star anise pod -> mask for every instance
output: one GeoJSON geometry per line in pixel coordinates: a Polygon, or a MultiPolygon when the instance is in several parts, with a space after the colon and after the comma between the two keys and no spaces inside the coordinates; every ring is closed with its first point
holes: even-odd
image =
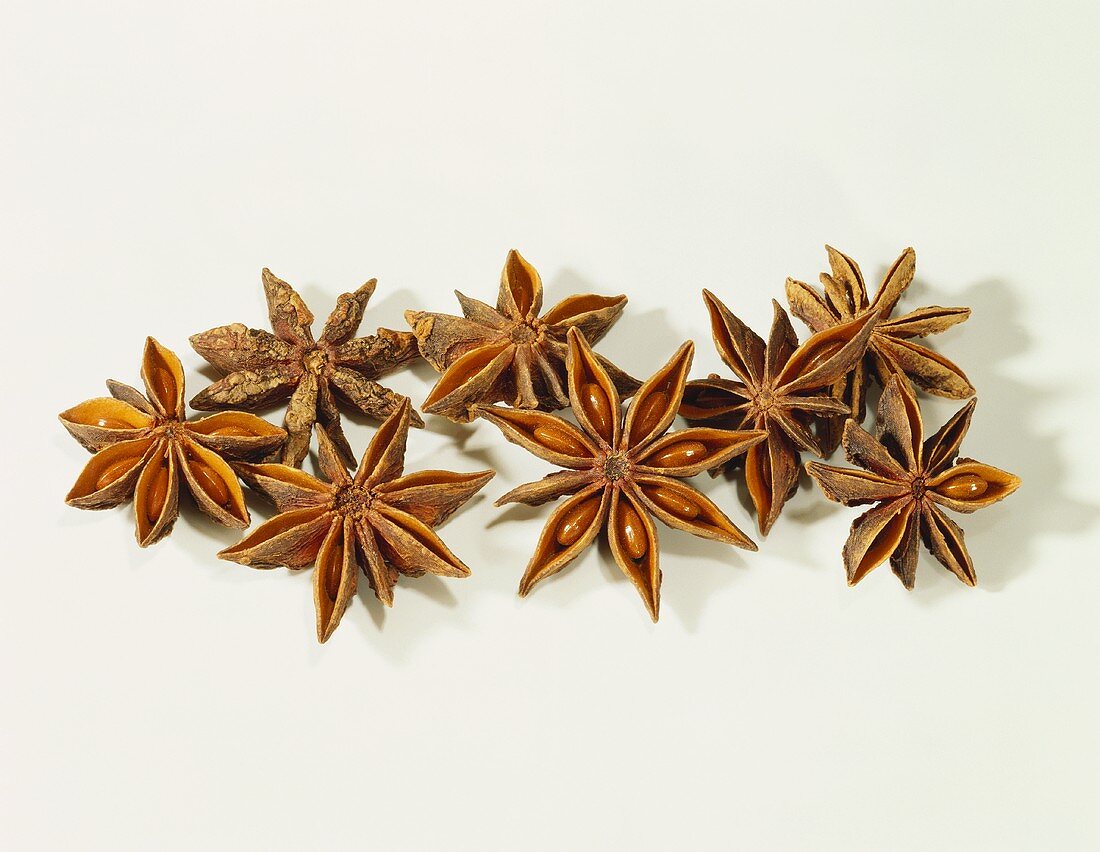
{"type": "Polygon", "coordinates": [[[136,517],[136,536],[142,548],[154,543],[169,534],[178,516],[178,496],[181,477],[199,507],[216,522],[227,527],[246,528],[250,519],[238,478],[225,459],[260,458],[277,449],[286,439],[285,431],[249,413],[223,412],[187,423],[184,402],[184,372],[177,356],[150,337],[144,348],[141,371],[147,394],[112,379],[106,383],[112,396],[88,400],[58,415],[66,428],[85,448],[94,453],[65,499],[69,505],[84,509],[108,509],[133,498],[136,517]]]}
{"type": "Polygon", "coordinates": [[[758,429],[767,432],[767,440],[749,450],[743,460],[747,488],[755,508],[761,533],[767,534],[797,486],[801,450],[821,456],[824,452],[811,428],[815,419],[845,413],[848,406],[824,393],[860,360],[874,327],[875,314],[869,313],[814,334],[800,345],[785,311],[774,301],[774,317],[767,344],[733,314],[716,296],[704,289],[703,294],[710,315],[712,334],[718,353],[740,381],[725,380],[714,374],[706,379],[688,382],[679,412],[690,421],[729,425],[738,429],[758,429]]]}
{"type": "MultiPolygon", "coordinates": [[[[308,452],[313,426],[319,422],[348,468],[355,465],[354,455],[343,433],[337,399],[345,400],[365,415],[382,421],[406,399],[375,381],[379,376],[417,357],[416,341],[411,333],[380,328],[374,336],[354,337],[377,281],[373,278],[353,293],[341,294],[317,341],[312,332],[313,315],[293,288],[264,268],[262,275],[273,333],[234,323],[191,336],[190,341],[197,353],[226,375],[195,396],[190,405],[202,411],[229,408],[258,409],[289,398],[284,423],[288,436],[280,461],[298,467],[308,452]]],[[[413,425],[424,425],[416,412],[412,412],[413,425]]]]}
{"type": "Polygon", "coordinates": [[[904,375],[926,392],[947,398],[962,399],[972,396],[975,391],[962,370],[951,361],[912,339],[940,333],[967,319],[971,313],[969,308],[932,306],[918,309],[895,318],[890,317],[900,298],[911,284],[915,270],[915,251],[911,248],[905,249],[885,275],[874,296],[870,299],[861,271],[855,261],[830,246],[826,246],[831,272],[819,275],[825,291],[821,294],[808,284],[789,278],[785,284],[790,311],[816,333],[867,314],[879,312],[865,355],[851,372],[839,379],[833,389],[834,396],[848,404],[848,415],[823,419],[820,429],[823,447],[829,454],[838,446],[845,419],[851,417],[862,423],[865,415],[866,388],[873,373],[883,387],[891,375],[904,375]]]}
{"type": "Polygon", "coordinates": [[[752,550],[757,548],[710,499],[679,480],[725,462],[765,439],[762,432],[738,432],[706,428],[691,428],[666,434],[676,414],[693,354],[693,343],[685,342],[666,365],[640,387],[623,418],[616,384],[577,328],[568,332],[567,381],[569,399],[580,428],[549,413],[499,407],[480,407],[478,414],[501,429],[507,439],[545,460],[567,469],[518,487],[498,499],[497,506],[516,501],[535,506],[566,495],[572,495],[550,515],[519,586],[521,596],[574,560],[604,528],[616,563],[639,591],[654,622],[658,620],[661,576],[657,533],[651,515],[671,527],[752,550]]]}
{"type": "Polygon", "coordinates": [[[844,426],[843,444],[847,458],[864,470],[848,469],[812,462],[806,468],[828,498],[848,506],[875,504],[854,522],[843,552],[849,585],[854,585],[889,557],[893,571],[908,590],[914,587],[919,539],[938,560],[968,586],[976,585],[976,575],[960,529],[942,510],[946,509],[968,514],[1003,499],[1018,488],[1021,480],[1013,474],[967,458],[956,459],[978,400],[972,399],[933,436],[924,441],[922,417],[909,383],[898,375],[888,380],[879,403],[877,437],[873,437],[850,418],[844,426]]]}
{"type": "Polygon", "coordinates": [[[272,499],[279,513],[220,554],[221,558],[257,568],[304,568],[314,564],[314,592],[318,640],[323,643],[331,636],[356,591],[358,574],[361,569],[381,603],[392,607],[394,586],[400,573],[413,578],[428,572],[445,577],[468,577],[469,569],[452,553],[433,530],[494,477],[490,470],[466,474],[439,470],[428,470],[402,475],[411,412],[408,399],[400,401],[373,438],[354,476],[349,476],[334,442],[323,428],[317,427],[319,465],[325,479],[319,479],[293,466],[274,463],[238,465],[237,470],[250,486],[272,499]]]}
{"type": "MultiPolygon", "coordinates": [[[[496,308],[455,291],[465,317],[418,311],[406,311],[406,318],[416,335],[422,356],[442,375],[422,406],[423,411],[467,423],[475,416],[474,406],[508,400],[516,408],[554,410],[569,406],[565,383],[566,337],[570,328],[578,328],[592,345],[600,340],[620,315],[627,301],[627,296],[576,295],[568,297],[540,316],[543,298],[540,274],[514,249],[508,255],[502,275],[496,308]]],[[[630,395],[640,384],[602,357],[596,356],[621,394],[630,395]]]]}

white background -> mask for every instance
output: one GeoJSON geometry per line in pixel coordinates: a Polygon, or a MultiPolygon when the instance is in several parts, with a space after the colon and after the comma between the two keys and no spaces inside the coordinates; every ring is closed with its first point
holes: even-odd
{"type": "MultiPolygon", "coordinates": [[[[1083,849],[1100,847],[1097,654],[1096,329],[1100,223],[1098,7],[1092,3],[738,4],[7,3],[0,41],[0,226],[4,567],[0,603],[0,845],[9,850],[594,849],[1083,849]],[[629,293],[630,306],[601,349],[636,375],[647,376],[687,337],[698,341],[694,376],[719,368],[698,291],[706,285],[762,332],[787,275],[816,281],[827,241],[858,258],[873,284],[906,244],[918,248],[918,276],[902,307],[969,304],[974,317],[933,342],[969,372],[981,399],[964,453],[1022,475],[1018,494],[963,521],[981,585],[968,590],[925,553],[911,594],[885,568],[847,589],[839,552],[854,514],[803,486],[756,555],[663,533],[664,617],[655,627],[605,549],[597,549],[521,602],[514,590],[548,509],[493,509],[504,490],[549,471],[486,424],[458,429],[437,421],[410,438],[409,468],[498,469],[498,478],[442,531],[474,571],[467,581],[401,581],[391,612],[362,592],[328,646],[315,643],[310,572],[254,571],[213,557],[236,537],[186,510],[171,538],[144,552],[134,545],[130,511],[78,512],[61,501],[88,455],[56,423],[56,412],[102,391],[105,377],[134,382],[147,333],[180,352],[192,396],[210,375],[186,343],[188,334],[231,320],[264,326],[261,266],[296,284],[322,319],[340,292],[381,279],[363,328],[402,327],[404,308],[455,310],[452,288],[491,301],[507,249],[516,246],[543,272],[549,305],[572,292],[629,293]]],[[[696,481],[760,540],[731,483],[696,481]]],[[[389,384],[421,401],[435,378],[425,366],[395,375],[389,384]]],[[[935,400],[924,407],[933,429],[956,407],[935,400]]],[[[374,428],[357,420],[349,436],[361,450],[374,428]]]]}

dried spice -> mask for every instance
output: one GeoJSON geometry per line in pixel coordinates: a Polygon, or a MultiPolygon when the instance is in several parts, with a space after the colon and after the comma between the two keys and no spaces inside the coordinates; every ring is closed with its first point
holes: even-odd
{"type": "MultiPolygon", "coordinates": [[[[470,422],[476,405],[507,401],[517,408],[553,410],[569,406],[565,384],[566,336],[571,327],[580,330],[592,345],[599,341],[618,318],[627,302],[626,296],[574,295],[560,302],[540,317],[543,297],[541,280],[536,270],[514,250],[509,253],[502,275],[496,308],[455,291],[465,317],[418,311],[406,311],[406,319],[415,332],[422,355],[442,375],[421,408],[427,413],[438,414],[459,422],[470,422]]],[[[630,395],[639,383],[602,357],[596,356],[621,395],[630,395]]]]}
{"type": "MultiPolygon", "coordinates": [[[[257,409],[289,398],[284,423],[288,436],[280,461],[298,467],[308,452],[313,425],[319,422],[347,467],[354,467],[354,456],[343,433],[337,399],[345,400],[365,415],[380,420],[390,416],[405,398],[378,383],[375,379],[418,356],[412,333],[379,328],[374,336],[354,337],[377,282],[372,278],[353,293],[341,294],[317,341],[312,334],[313,315],[294,289],[265,268],[262,274],[273,334],[237,323],[219,327],[190,337],[191,346],[207,361],[226,375],[194,397],[190,404],[199,411],[232,408],[257,409]]],[[[423,426],[419,416],[412,412],[413,425],[423,426]]]]}
{"type": "Polygon", "coordinates": [[[797,486],[801,450],[822,456],[824,452],[811,428],[815,419],[846,413],[847,405],[821,392],[835,384],[862,358],[877,315],[872,312],[816,333],[800,345],[784,309],[773,301],[774,317],[767,344],[736,317],[716,296],[704,289],[703,294],[710,316],[712,335],[719,355],[740,381],[725,380],[714,374],[706,379],[688,382],[679,412],[690,421],[765,431],[768,439],[749,450],[743,460],[747,488],[755,508],[761,533],[767,534],[797,486]]]}
{"type": "Polygon", "coordinates": [[[106,382],[112,397],[90,399],[58,415],[65,428],[86,448],[94,453],[65,499],[69,505],[84,509],[108,509],[134,498],[137,542],[144,548],[169,534],[178,515],[178,495],[181,478],[199,506],[212,520],[227,527],[246,528],[250,521],[239,479],[225,459],[261,458],[278,449],[287,437],[285,431],[249,413],[224,412],[186,423],[184,400],[184,372],[177,356],[150,337],[145,344],[141,372],[147,395],[114,380],[106,382]]]}
{"type": "Polygon", "coordinates": [[[946,509],[969,514],[1003,499],[1020,487],[1019,477],[968,458],[957,459],[959,447],[968,430],[977,399],[973,399],[925,442],[922,418],[910,385],[901,376],[890,377],[879,403],[877,437],[873,437],[851,419],[844,425],[843,444],[847,458],[863,470],[848,469],[810,462],[806,468],[828,498],[848,506],[875,504],[854,522],[843,552],[849,585],[854,585],[889,557],[893,571],[908,590],[914,587],[919,539],[938,560],[968,586],[976,585],[976,575],[960,529],[942,510],[946,509]]]}
{"type": "Polygon", "coordinates": [[[892,319],[890,315],[913,280],[916,258],[913,248],[905,249],[886,274],[873,298],[869,300],[863,276],[855,260],[826,245],[831,272],[819,275],[825,292],[820,293],[808,284],[792,279],[786,281],[786,292],[791,311],[814,332],[820,332],[868,314],[878,314],[865,356],[852,371],[839,379],[833,389],[834,396],[848,404],[848,415],[823,419],[820,430],[822,447],[828,454],[837,448],[847,416],[863,422],[867,384],[872,373],[884,388],[891,375],[904,375],[927,393],[954,399],[963,399],[974,395],[974,388],[960,368],[949,360],[912,339],[940,333],[970,317],[969,308],[932,306],[918,309],[892,319]]]}
{"type": "Polygon", "coordinates": [[[501,429],[507,439],[545,460],[566,469],[518,487],[497,500],[497,505],[516,501],[535,506],[571,494],[549,517],[519,586],[521,596],[574,560],[604,528],[616,562],[640,593],[653,620],[658,620],[661,577],[657,534],[651,516],[675,528],[752,550],[757,548],[710,499],[679,480],[725,462],[762,441],[765,433],[692,428],[666,434],[676,414],[693,354],[693,344],[686,342],[666,365],[640,387],[623,418],[616,384],[577,328],[568,332],[567,393],[580,428],[548,413],[499,407],[480,407],[478,414],[501,429]]]}
{"type": "Polygon", "coordinates": [[[275,463],[238,465],[238,471],[249,485],[273,500],[279,513],[246,536],[242,541],[218,554],[221,558],[257,568],[304,568],[314,564],[314,592],[318,640],[323,643],[331,636],[356,591],[358,572],[362,570],[380,602],[391,607],[398,573],[415,578],[427,572],[446,577],[468,577],[469,569],[451,552],[433,530],[493,478],[493,470],[468,474],[431,470],[402,475],[411,412],[408,400],[402,400],[376,433],[353,476],[349,476],[336,445],[321,426],[317,426],[318,459],[325,481],[294,467],[275,463]]]}

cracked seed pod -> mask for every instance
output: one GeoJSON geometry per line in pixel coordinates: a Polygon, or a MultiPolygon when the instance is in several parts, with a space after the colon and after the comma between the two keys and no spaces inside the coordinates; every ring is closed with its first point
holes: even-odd
{"type": "MultiPolygon", "coordinates": [[[[199,410],[264,408],[288,399],[284,423],[288,436],[280,461],[299,467],[308,452],[314,424],[319,422],[348,468],[355,465],[354,455],[343,433],[338,402],[342,400],[369,417],[382,421],[406,398],[377,383],[376,379],[418,356],[415,339],[411,333],[379,328],[374,336],[354,337],[377,282],[373,278],[353,293],[341,294],[317,341],[312,332],[313,315],[294,289],[265,268],[262,275],[273,334],[237,323],[218,327],[189,338],[194,350],[225,375],[196,396],[190,404],[199,410]]],[[[412,425],[423,426],[420,417],[412,412],[412,425]]]]}
{"type": "Polygon", "coordinates": [[[709,498],[680,481],[746,452],[765,438],[764,432],[693,428],[667,433],[676,414],[693,354],[693,343],[684,343],[669,362],[640,387],[623,417],[619,394],[610,375],[577,329],[568,334],[567,386],[572,409],[581,428],[548,413],[499,407],[480,407],[478,414],[502,430],[506,438],[546,461],[566,469],[516,488],[498,499],[497,506],[514,501],[534,505],[569,496],[549,517],[519,586],[520,596],[526,596],[536,584],[566,567],[604,530],[616,563],[640,594],[654,623],[658,620],[660,600],[659,544],[653,516],[673,528],[755,551],[756,547],[709,498]]]}
{"type": "MultiPolygon", "coordinates": [[[[442,375],[422,406],[423,412],[441,415],[457,422],[469,422],[475,416],[474,407],[504,401],[517,408],[555,410],[570,405],[565,386],[566,335],[571,328],[578,328],[592,345],[600,340],[623,311],[627,296],[576,295],[568,297],[540,316],[543,297],[541,280],[536,270],[514,249],[506,260],[495,308],[455,291],[465,317],[409,310],[405,316],[415,333],[422,356],[442,375]]],[[[628,396],[638,387],[638,382],[604,359],[596,355],[621,394],[628,396]]]]}
{"type": "Polygon", "coordinates": [[[147,395],[114,380],[106,382],[112,397],[90,399],[58,415],[65,428],[87,449],[94,453],[65,499],[69,505],[84,509],[108,509],[134,498],[138,544],[144,548],[169,534],[178,516],[178,493],[182,481],[203,513],[224,527],[247,528],[250,519],[238,478],[226,460],[257,459],[277,450],[286,439],[286,432],[253,415],[236,411],[223,412],[188,423],[185,418],[183,368],[175,354],[150,337],[145,344],[141,372],[147,395]]]}
{"type": "Polygon", "coordinates": [[[427,572],[446,577],[466,577],[471,572],[432,530],[478,492],[495,475],[489,470],[466,474],[432,469],[403,475],[404,459],[411,412],[408,400],[402,400],[376,433],[353,476],[349,476],[335,445],[323,428],[317,427],[319,465],[325,479],[317,478],[297,468],[281,464],[240,464],[236,469],[251,487],[272,499],[279,513],[219,554],[220,558],[258,568],[314,566],[314,594],[318,640],[323,643],[333,634],[356,591],[358,574],[361,569],[381,603],[392,607],[393,589],[399,574],[417,578],[427,572]]]}
{"type": "Polygon", "coordinates": [[[850,506],[873,504],[872,508],[854,521],[843,552],[849,585],[854,585],[889,558],[893,570],[907,590],[914,588],[919,542],[966,585],[975,586],[977,577],[960,528],[944,513],[943,509],[969,514],[1004,499],[1018,488],[1022,481],[1014,475],[968,458],[957,459],[959,448],[969,428],[977,400],[973,399],[926,442],[923,437],[924,429],[919,407],[907,381],[899,375],[889,378],[879,404],[877,437],[869,434],[850,418],[844,426],[843,443],[847,458],[863,470],[835,467],[810,461],[806,468],[828,499],[850,506]]]}

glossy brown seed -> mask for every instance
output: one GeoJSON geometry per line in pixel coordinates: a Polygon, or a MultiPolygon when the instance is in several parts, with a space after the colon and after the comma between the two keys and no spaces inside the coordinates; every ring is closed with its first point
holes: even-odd
{"type": "Polygon", "coordinates": [[[169,476],[169,468],[166,463],[162,463],[161,468],[157,473],[148,494],[146,506],[146,515],[150,524],[155,524],[163,511],[168,494],[169,476]]]}
{"type": "Polygon", "coordinates": [[[600,505],[601,495],[597,495],[578,504],[568,511],[560,520],[555,536],[558,543],[564,547],[568,547],[577,541],[589,527],[595,517],[600,505]]]}
{"type": "Polygon", "coordinates": [[[670,514],[685,520],[692,520],[700,514],[700,507],[683,495],[664,486],[658,486],[649,489],[646,493],[652,502],[670,514]]]}
{"type": "Polygon", "coordinates": [[[96,481],[95,490],[101,490],[117,480],[127,472],[132,469],[140,457],[140,454],[132,456],[120,458],[104,469],[96,481]]]}
{"type": "Polygon", "coordinates": [[[942,496],[958,500],[974,499],[983,496],[988,489],[989,483],[978,475],[970,473],[964,473],[949,479],[939,485],[935,490],[942,496]]]}
{"type": "Polygon", "coordinates": [[[171,406],[175,405],[176,389],[175,378],[166,367],[159,365],[154,365],[150,372],[153,389],[158,398],[163,401],[165,405],[171,406]]]}
{"type": "Polygon", "coordinates": [[[609,400],[606,393],[598,384],[590,382],[583,385],[581,389],[581,405],[593,424],[598,434],[603,435],[610,435],[612,430],[612,414],[609,400]]]}
{"type": "Polygon", "coordinates": [[[638,514],[630,504],[624,501],[619,505],[618,523],[619,535],[628,556],[634,560],[639,560],[646,554],[648,547],[645,530],[638,514]]]}
{"type": "Polygon", "coordinates": [[[187,463],[190,470],[202,491],[206,493],[214,502],[221,506],[225,506],[229,500],[229,492],[225,483],[210,466],[196,456],[190,456],[187,463]]]}
{"type": "Polygon", "coordinates": [[[680,467],[695,461],[706,452],[706,447],[702,442],[687,440],[673,443],[664,448],[661,452],[646,460],[645,465],[661,468],[671,468],[680,467]]]}
{"type": "Polygon", "coordinates": [[[116,418],[106,417],[102,417],[97,419],[94,425],[101,428],[114,429],[131,429],[135,427],[131,424],[116,418]]]}
{"type": "Polygon", "coordinates": [[[207,433],[212,436],[239,437],[253,437],[255,434],[242,427],[231,425],[227,425],[218,428],[207,433]]]}
{"type": "Polygon", "coordinates": [[[633,435],[640,439],[654,429],[666,412],[669,401],[668,394],[662,391],[655,391],[647,396],[639,403],[632,426],[633,435]]]}
{"type": "Polygon", "coordinates": [[[549,449],[567,456],[580,457],[588,456],[590,453],[576,437],[565,430],[550,426],[539,426],[533,431],[533,435],[537,442],[549,449]]]}

